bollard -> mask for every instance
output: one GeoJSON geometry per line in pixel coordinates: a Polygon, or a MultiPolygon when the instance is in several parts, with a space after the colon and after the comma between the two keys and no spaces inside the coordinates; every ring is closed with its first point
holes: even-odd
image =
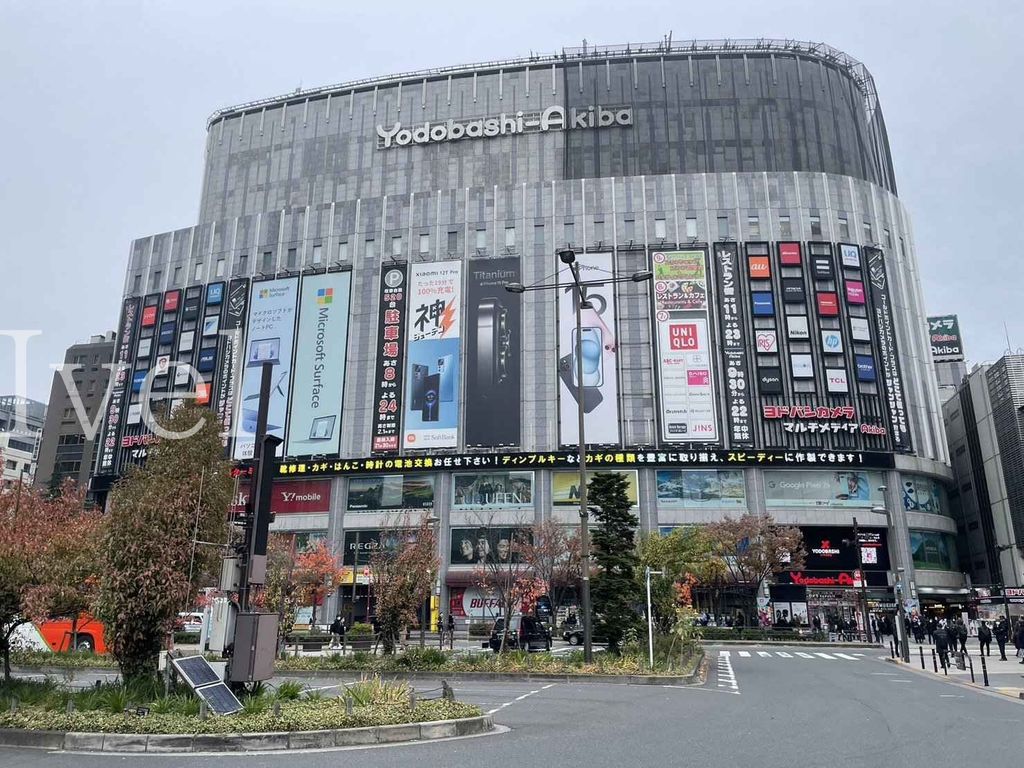
{"type": "Polygon", "coordinates": [[[967,660],[969,667],[971,678],[971,682],[975,684],[975,676],[973,668],[973,662],[969,654],[965,652],[964,655],[967,660]]]}
{"type": "Polygon", "coordinates": [[[353,701],[352,697],[350,693],[346,692],[345,697],[345,706],[347,715],[353,715],[353,701]]]}
{"type": "Polygon", "coordinates": [[[948,676],[949,659],[948,654],[941,659],[941,663],[944,675],[948,676]]]}
{"type": "Polygon", "coordinates": [[[208,709],[207,704],[205,700],[200,702],[200,707],[199,716],[200,720],[206,720],[208,717],[208,709]]]}
{"type": "Polygon", "coordinates": [[[932,650],[933,670],[936,674],[938,672],[938,668],[936,652],[934,648],[932,650]]]}
{"type": "Polygon", "coordinates": [[[920,658],[922,670],[926,670],[925,664],[925,660],[923,650],[923,646],[919,645],[920,658]]]}
{"type": "Polygon", "coordinates": [[[72,714],[75,710],[74,700],[71,698],[69,698],[66,703],[66,714],[72,714]]]}
{"type": "Polygon", "coordinates": [[[279,701],[275,701],[273,706],[272,713],[275,719],[279,718],[281,710],[279,701]]]}
{"type": "Polygon", "coordinates": [[[416,709],[416,694],[415,689],[410,688],[409,693],[409,705],[410,709],[416,709]]]}
{"type": "Polygon", "coordinates": [[[10,712],[13,713],[17,712],[19,705],[19,698],[12,696],[10,699],[10,712]]]}
{"type": "Polygon", "coordinates": [[[987,667],[984,655],[982,655],[981,659],[983,678],[983,682],[985,687],[989,687],[989,680],[987,671],[987,667]]]}
{"type": "Polygon", "coordinates": [[[454,691],[446,681],[442,680],[442,698],[446,700],[453,701],[455,697],[454,696],[454,691]]]}
{"type": "Polygon", "coordinates": [[[889,642],[891,658],[896,659],[895,646],[892,640],[889,641],[889,642]]]}

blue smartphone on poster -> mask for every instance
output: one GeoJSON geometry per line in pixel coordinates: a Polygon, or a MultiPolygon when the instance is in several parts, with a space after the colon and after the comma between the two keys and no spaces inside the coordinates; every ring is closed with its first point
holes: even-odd
{"type": "Polygon", "coordinates": [[[452,355],[447,355],[437,359],[437,371],[439,378],[439,399],[443,402],[452,402],[454,399],[454,383],[455,379],[454,364],[454,359],[452,355]]]}

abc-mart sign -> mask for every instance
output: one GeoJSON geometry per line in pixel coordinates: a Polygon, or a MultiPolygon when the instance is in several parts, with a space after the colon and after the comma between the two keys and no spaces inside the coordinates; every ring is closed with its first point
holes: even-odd
{"type": "Polygon", "coordinates": [[[376,127],[379,149],[447,142],[459,140],[564,130],[591,129],[633,125],[632,107],[612,107],[592,106],[567,110],[561,106],[551,106],[541,112],[517,112],[513,114],[503,113],[497,116],[466,120],[450,120],[434,123],[426,122],[414,127],[404,127],[398,122],[389,128],[382,125],[376,127]]]}

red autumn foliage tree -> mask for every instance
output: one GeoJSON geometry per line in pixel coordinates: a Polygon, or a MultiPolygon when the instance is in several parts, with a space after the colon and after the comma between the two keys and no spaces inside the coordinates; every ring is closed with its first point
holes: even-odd
{"type": "Polygon", "coordinates": [[[84,493],[71,482],[66,482],[59,495],[51,497],[48,492],[27,487],[0,492],[0,650],[3,654],[5,679],[9,679],[11,640],[17,627],[29,621],[67,616],[75,619],[90,607],[94,597],[99,569],[99,548],[102,519],[98,511],[84,509],[84,493]]]}
{"type": "MultiPolygon", "coordinates": [[[[547,591],[555,611],[562,605],[568,592],[579,585],[582,577],[580,543],[579,537],[575,529],[549,519],[533,525],[528,536],[522,544],[523,559],[530,567],[536,578],[547,585],[547,591]]],[[[545,592],[540,592],[536,597],[542,596],[545,592]]]]}
{"type": "Polygon", "coordinates": [[[317,606],[322,604],[324,597],[330,594],[342,577],[342,568],[338,557],[326,540],[321,539],[296,557],[293,578],[299,599],[302,603],[312,603],[313,612],[310,623],[315,625],[317,606]]]}
{"type": "MultiPolygon", "coordinates": [[[[507,543],[503,544],[500,550],[491,550],[484,559],[476,564],[473,573],[474,582],[479,589],[497,600],[505,627],[509,627],[511,616],[524,610],[530,614],[537,599],[548,591],[548,584],[538,576],[528,558],[531,553],[531,529],[526,527],[515,527],[508,531],[507,543]]],[[[495,526],[481,525],[481,531],[485,537],[495,526]]],[[[503,632],[499,651],[505,651],[507,633],[503,632]]]]}
{"type": "Polygon", "coordinates": [[[126,681],[154,676],[163,639],[171,632],[177,613],[190,608],[205,574],[212,573],[222,552],[214,547],[193,547],[193,538],[216,543],[227,539],[227,514],[233,487],[229,464],[224,460],[219,426],[209,410],[189,403],[161,422],[168,432],[182,435],[198,424],[202,426],[188,437],[163,439],[150,446],[146,465],[133,468],[113,489],[105,527],[104,560],[97,614],[106,626],[108,643],[126,681]]]}
{"type": "Polygon", "coordinates": [[[429,517],[424,516],[415,528],[406,517],[400,525],[381,531],[379,539],[382,545],[371,555],[370,565],[376,619],[385,655],[393,653],[400,640],[404,628],[418,622],[417,613],[429,596],[439,564],[434,529],[429,517]]]}

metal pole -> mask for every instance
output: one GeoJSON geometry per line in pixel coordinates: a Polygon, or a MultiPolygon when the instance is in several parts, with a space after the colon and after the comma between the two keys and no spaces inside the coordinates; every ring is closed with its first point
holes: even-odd
{"type": "Polygon", "coordinates": [[[969,665],[971,678],[971,682],[974,683],[975,681],[975,676],[973,668],[973,662],[969,654],[965,652],[964,655],[966,658],[969,665]]]}
{"type": "Polygon", "coordinates": [[[651,603],[651,568],[648,566],[645,567],[646,597],[648,633],[649,659],[649,665],[652,671],[654,667],[653,644],[653,623],[651,603]]]}
{"type": "Polygon", "coordinates": [[[938,671],[938,665],[936,659],[936,652],[934,648],[932,650],[933,669],[936,674],[938,671]]]}
{"type": "Polygon", "coordinates": [[[987,670],[987,666],[984,655],[981,655],[981,659],[983,678],[984,687],[989,687],[989,679],[987,670]]]}
{"type": "Polygon", "coordinates": [[[868,612],[866,580],[862,557],[861,544],[859,537],[859,530],[857,518],[853,517],[853,531],[854,545],[856,549],[858,567],[860,574],[860,587],[862,606],[862,614],[863,630],[866,638],[866,642],[870,642],[870,626],[868,612]]]}
{"type": "Polygon", "coordinates": [[[898,629],[902,633],[900,642],[901,656],[905,663],[909,663],[910,658],[909,639],[907,631],[906,612],[904,593],[902,587],[903,576],[905,575],[905,570],[901,567],[897,569],[897,588],[895,594],[897,602],[898,616],[898,629]]]}
{"type": "MultiPolygon", "coordinates": [[[[250,596],[249,575],[253,555],[252,547],[255,536],[257,501],[260,492],[258,472],[251,476],[250,484],[248,517],[245,540],[245,555],[241,558],[240,569],[239,610],[244,613],[249,611],[249,600],[250,596]]],[[[267,433],[269,401],[272,387],[273,363],[263,362],[261,369],[261,382],[257,414],[257,421],[254,439],[254,454],[252,460],[254,466],[259,467],[262,453],[264,439],[267,433]]]]}
{"type": "Polygon", "coordinates": [[[923,646],[919,645],[920,659],[921,663],[921,667],[924,671],[925,667],[925,663],[923,651],[923,646]]]}
{"type": "Polygon", "coordinates": [[[580,518],[581,570],[581,603],[584,627],[584,660],[588,663],[593,661],[590,583],[590,547],[588,523],[589,515],[587,499],[585,417],[583,390],[582,324],[581,313],[584,296],[579,275],[579,262],[573,261],[570,266],[574,281],[575,293],[575,319],[576,341],[575,349],[576,361],[576,389],[578,428],[578,442],[580,518]]]}

